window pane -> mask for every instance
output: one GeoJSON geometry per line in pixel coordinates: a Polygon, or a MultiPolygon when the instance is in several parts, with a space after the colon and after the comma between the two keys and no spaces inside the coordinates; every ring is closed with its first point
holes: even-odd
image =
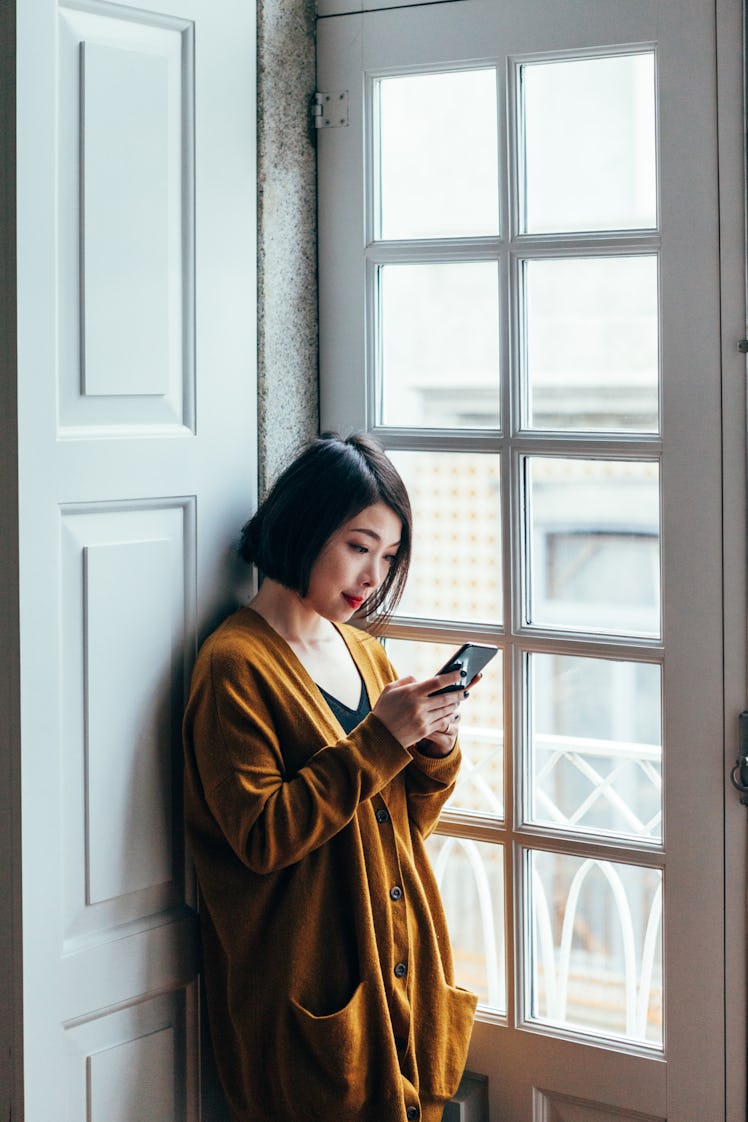
{"type": "Polygon", "coordinates": [[[527,460],[525,477],[529,548],[525,566],[527,624],[572,630],[656,636],[660,633],[659,470],[657,463],[534,457],[527,460]]]}
{"type": "MultiPolygon", "coordinates": [[[[463,759],[456,787],[447,805],[452,809],[503,818],[503,715],[502,692],[502,651],[484,668],[482,680],[461,707],[459,739],[463,759]]],[[[412,675],[421,680],[434,674],[437,669],[446,663],[458,644],[449,645],[405,640],[387,639],[386,644],[387,652],[400,676],[412,675]]]]}
{"type": "Polygon", "coordinates": [[[658,870],[594,859],[535,851],[527,854],[527,896],[529,949],[525,993],[529,1020],[662,1047],[662,873],[658,870]]]}
{"type": "Polygon", "coordinates": [[[499,427],[499,312],[498,269],[495,262],[403,265],[384,266],[379,269],[379,332],[381,361],[382,421],[385,425],[432,428],[499,427]]]}
{"type": "Polygon", "coordinates": [[[412,563],[405,593],[397,612],[401,615],[467,623],[477,622],[500,623],[502,610],[499,456],[489,454],[394,451],[389,454],[408,488],[414,518],[414,539],[412,563]]]}
{"type": "Polygon", "coordinates": [[[498,232],[498,158],[496,70],[494,68],[390,77],[379,81],[380,228],[377,236],[384,239],[425,238],[494,235],[498,232]]]}
{"type": "Polygon", "coordinates": [[[506,1012],[503,847],[494,844],[433,834],[427,842],[427,847],[441,893],[450,932],[457,984],[469,989],[478,994],[480,1002],[500,1012],[506,1012]]]}
{"type": "Polygon", "coordinates": [[[580,259],[529,260],[524,263],[525,373],[529,427],[554,430],[601,431],[656,431],[658,426],[658,330],[657,259],[653,256],[636,257],[599,257],[580,259]]]}
{"type": "Polygon", "coordinates": [[[661,698],[660,667],[652,664],[540,654],[528,655],[527,691],[530,772],[529,817],[532,822],[608,835],[629,835],[659,841],[662,837],[661,698]]]}
{"type": "Polygon", "coordinates": [[[523,64],[520,69],[522,116],[521,141],[524,151],[524,200],[523,231],[529,233],[589,231],[656,227],[656,189],[655,82],[654,52],[637,54],[523,64]]]}

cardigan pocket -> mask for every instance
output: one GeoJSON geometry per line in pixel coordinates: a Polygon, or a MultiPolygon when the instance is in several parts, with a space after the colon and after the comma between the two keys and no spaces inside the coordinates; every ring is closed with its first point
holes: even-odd
{"type": "Polygon", "coordinates": [[[431,1015],[424,1018],[417,1035],[417,1060],[422,1091],[435,1099],[449,1100],[454,1096],[465,1067],[477,1000],[476,995],[462,988],[443,984],[435,986],[430,996],[431,1015]]]}
{"type": "Polygon", "coordinates": [[[290,998],[299,1049],[298,1059],[303,1067],[305,1085],[298,1082],[301,1072],[295,1063],[288,1076],[304,1087],[311,1117],[316,1105],[329,1110],[333,1102],[341,1110],[355,1111],[366,1103],[369,1082],[368,1059],[371,1048],[367,1035],[371,1028],[366,1013],[366,985],[361,981],[348,1003],[341,1009],[329,1015],[319,1016],[312,1013],[294,999],[290,998]]]}

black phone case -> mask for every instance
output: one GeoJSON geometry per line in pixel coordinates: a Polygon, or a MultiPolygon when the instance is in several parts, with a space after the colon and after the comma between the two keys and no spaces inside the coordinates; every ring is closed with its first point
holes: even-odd
{"type": "Polygon", "coordinates": [[[463,669],[467,672],[463,682],[445,687],[433,692],[430,696],[462,690],[469,686],[478,674],[497,653],[498,648],[489,644],[465,643],[460,647],[440,669],[437,674],[445,673],[459,669],[463,669]]]}

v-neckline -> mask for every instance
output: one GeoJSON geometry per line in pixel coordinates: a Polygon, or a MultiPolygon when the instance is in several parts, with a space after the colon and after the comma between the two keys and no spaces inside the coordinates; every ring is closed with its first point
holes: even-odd
{"type": "Polygon", "coordinates": [[[358,701],[356,706],[352,707],[348,705],[339,698],[327,690],[318,683],[314,683],[320,691],[326,700],[330,699],[347,712],[355,716],[360,713],[366,688],[363,679],[359,673],[360,690],[358,701]]]}
{"type": "MultiPolygon", "coordinates": [[[[247,612],[260,621],[262,625],[276,645],[295,665],[300,676],[304,681],[309,691],[316,694],[320,699],[325,709],[329,713],[329,707],[320,686],[314,680],[299,657],[288,642],[262,614],[247,604],[241,611],[247,612]]],[[[333,621],[329,621],[343,641],[361,680],[363,687],[371,705],[372,688],[375,684],[369,672],[369,667],[358,659],[353,645],[349,640],[342,627],[333,621]]],[[[359,695],[359,706],[361,701],[361,695],[359,695]]]]}

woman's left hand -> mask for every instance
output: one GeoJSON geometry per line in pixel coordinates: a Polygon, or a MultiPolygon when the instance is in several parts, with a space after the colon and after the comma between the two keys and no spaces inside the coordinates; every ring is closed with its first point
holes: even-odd
{"type": "Polygon", "coordinates": [[[415,746],[416,750],[423,755],[434,758],[441,758],[450,754],[454,747],[457,737],[456,726],[454,731],[434,732],[427,738],[421,740],[415,746]]]}

